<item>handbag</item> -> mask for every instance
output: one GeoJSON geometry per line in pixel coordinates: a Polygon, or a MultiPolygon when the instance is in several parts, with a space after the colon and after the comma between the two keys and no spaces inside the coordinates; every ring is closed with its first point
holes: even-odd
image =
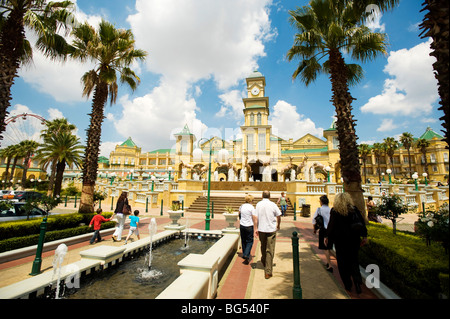
{"type": "Polygon", "coordinates": [[[123,207],[122,212],[124,215],[130,215],[131,213],[131,206],[125,203],[124,203],[123,207]]]}
{"type": "Polygon", "coordinates": [[[354,209],[350,216],[351,218],[350,226],[351,230],[354,234],[361,235],[364,225],[362,219],[361,221],[360,215],[356,207],[354,207],[354,209]]]}
{"type": "Polygon", "coordinates": [[[318,215],[315,218],[315,228],[319,230],[324,228],[324,221],[323,216],[320,215],[320,209],[319,207],[319,211],[318,215]]]}

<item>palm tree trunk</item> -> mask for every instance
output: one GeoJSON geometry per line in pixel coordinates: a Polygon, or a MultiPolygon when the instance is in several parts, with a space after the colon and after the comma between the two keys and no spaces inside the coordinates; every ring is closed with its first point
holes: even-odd
{"type": "Polygon", "coordinates": [[[11,93],[11,88],[17,75],[20,64],[20,59],[23,49],[23,40],[25,37],[25,32],[23,22],[24,11],[20,9],[13,9],[1,29],[0,36],[0,119],[0,140],[3,139],[2,133],[5,131],[6,127],[5,119],[8,114],[7,108],[8,109],[12,98],[11,93]]]}
{"type": "Polygon", "coordinates": [[[94,213],[94,189],[97,176],[98,162],[98,158],[100,150],[101,134],[101,128],[104,117],[104,106],[107,100],[108,89],[105,83],[100,82],[95,89],[93,98],[92,113],[88,115],[91,117],[90,125],[87,131],[87,145],[85,151],[83,166],[83,181],[81,199],[79,211],[81,213],[94,213]]]}
{"type": "Polygon", "coordinates": [[[52,196],[53,189],[56,172],[57,164],[57,159],[54,159],[52,162],[51,171],[50,175],[49,180],[47,191],[47,196],[52,196]]]}
{"type": "Polygon", "coordinates": [[[412,167],[411,160],[410,151],[410,147],[406,150],[408,151],[408,155],[409,171],[410,179],[412,179],[412,167]]]}
{"type": "Polygon", "coordinates": [[[352,198],[355,205],[359,210],[367,221],[365,205],[363,194],[359,157],[359,153],[357,143],[357,137],[355,129],[356,124],[351,112],[352,108],[351,104],[354,99],[351,95],[348,89],[347,74],[347,69],[342,55],[338,49],[331,49],[329,54],[330,70],[330,77],[332,85],[332,102],[335,107],[337,119],[336,126],[339,142],[339,148],[341,163],[341,170],[344,183],[344,190],[349,193],[352,198]]]}
{"type": "Polygon", "coordinates": [[[433,56],[437,59],[432,68],[435,70],[435,77],[438,81],[438,92],[441,99],[438,110],[443,111],[444,115],[439,119],[444,122],[442,123],[444,135],[444,139],[447,143],[447,149],[450,144],[450,140],[448,132],[449,128],[450,109],[449,104],[449,93],[450,89],[449,84],[449,7],[449,0],[424,0],[426,1],[422,4],[426,6],[420,11],[429,10],[426,14],[419,28],[424,29],[422,38],[431,37],[433,40],[430,46],[432,50],[429,56],[433,56]]]}
{"type": "Polygon", "coordinates": [[[63,175],[65,168],[66,162],[64,158],[63,160],[56,165],[56,174],[54,184],[53,197],[59,196],[61,191],[62,185],[63,175]]]}

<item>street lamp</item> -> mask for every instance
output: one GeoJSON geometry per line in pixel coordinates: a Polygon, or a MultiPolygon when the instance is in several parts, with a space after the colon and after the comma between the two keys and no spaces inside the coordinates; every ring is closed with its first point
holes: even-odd
{"type": "Polygon", "coordinates": [[[169,181],[171,181],[171,175],[172,167],[168,167],[169,179],[168,177],[169,181]]]}
{"type": "Polygon", "coordinates": [[[424,177],[425,181],[425,186],[428,186],[427,175],[429,175],[425,172],[421,175],[424,177]]]}
{"type": "Polygon", "coordinates": [[[415,191],[418,191],[418,185],[417,181],[418,177],[418,173],[416,171],[412,176],[413,180],[414,178],[415,187],[415,191]]]}
{"type": "Polygon", "coordinates": [[[385,174],[384,172],[381,173],[382,177],[382,181],[384,182],[385,180],[385,176],[384,178],[385,174]]]}
{"type": "Polygon", "coordinates": [[[134,169],[131,169],[130,172],[130,182],[131,180],[132,182],[133,178],[134,169]]]}
{"type": "Polygon", "coordinates": [[[386,172],[388,174],[389,178],[389,184],[392,184],[391,177],[392,170],[391,169],[387,169],[386,172]]]}
{"type": "Polygon", "coordinates": [[[110,185],[112,185],[114,181],[116,174],[115,172],[112,172],[110,176],[111,178],[110,185]]]}

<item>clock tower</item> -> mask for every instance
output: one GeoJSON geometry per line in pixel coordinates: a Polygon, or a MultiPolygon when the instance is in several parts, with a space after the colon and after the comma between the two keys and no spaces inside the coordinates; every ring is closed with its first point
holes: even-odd
{"type": "Polygon", "coordinates": [[[261,163],[269,163],[271,159],[271,131],[272,127],[268,124],[269,110],[269,98],[265,96],[265,87],[266,85],[265,78],[259,71],[255,71],[246,78],[247,90],[248,93],[247,98],[243,98],[244,107],[243,111],[245,120],[244,126],[241,126],[242,138],[242,150],[243,162],[247,158],[249,163],[253,163],[257,162],[261,163]]]}

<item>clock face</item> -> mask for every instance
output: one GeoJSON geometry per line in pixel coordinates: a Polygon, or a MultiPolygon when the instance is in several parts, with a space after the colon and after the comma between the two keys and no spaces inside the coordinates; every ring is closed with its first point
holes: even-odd
{"type": "Polygon", "coordinates": [[[258,95],[260,91],[257,87],[254,87],[251,92],[253,95],[258,95]]]}

